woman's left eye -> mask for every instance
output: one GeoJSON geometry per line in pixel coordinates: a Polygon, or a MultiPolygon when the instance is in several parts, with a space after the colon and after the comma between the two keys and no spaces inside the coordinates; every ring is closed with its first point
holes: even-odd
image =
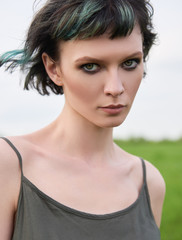
{"type": "Polygon", "coordinates": [[[132,70],[136,68],[140,62],[140,59],[133,59],[125,61],[122,65],[124,69],[128,70],[132,70]]]}
{"type": "Polygon", "coordinates": [[[84,70],[84,71],[89,73],[93,73],[97,72],[100,68],[98,64],[90,63],[86,64],[85,64],[80,67],[84,70]]]}

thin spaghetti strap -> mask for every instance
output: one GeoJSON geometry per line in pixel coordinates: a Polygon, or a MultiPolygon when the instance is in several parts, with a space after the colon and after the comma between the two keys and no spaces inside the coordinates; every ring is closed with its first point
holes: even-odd
{"type": "Polygon", "coordinates": [[[14,146],[10,140],[4,137],[1,137],[1,139],[4,139],[10,146],[14,151],[16,154],[19,160],[20,167],[21,169],[21,174],[23,175],[22,159],[22,158],[19,152],[15,146],[14,146]]]}
{"type": "Polygon", "coordinates": [[[146,166],[144,160],[141,158],[140,158],[142,162],[143,176],[143,181],[145,185],[146,183],[146,166]]]}
{"type": "Polygon", "coordinates": [[[147,180],[146,175],[147,175],[145,161],[141,158],[143,170],[143,181],[145,190],[146,198],[148,205],[149,211],[152,217],[154,218],[151,206],[151,204],[149,192],[147,184],[147,180]]]}

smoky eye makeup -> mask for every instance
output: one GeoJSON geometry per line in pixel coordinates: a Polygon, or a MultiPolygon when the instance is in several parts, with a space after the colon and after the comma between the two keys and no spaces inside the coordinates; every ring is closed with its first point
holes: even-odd
{"type": "Polygon", "coordinates": [[[92,74],[96,73],[101,69],[100,65],[99,65],[95,63],[85,63],[87,64],[82,64],[79,68],[85,72],[85,73],[92,74]]]}
{"type": "MultiPolygon", "coordinates": [[[[87,74],[91,74],[89,75],[95,74],[99,72],[104,68],[107,68],[106,62],[98,60],[92,62],[92,60],[94,60],[96,59],[83,59],[85,60],[85,64],[82,59],[82,63],[77,63],[77,68],[87,74]],[[98,62],[99,61],[99,64],[98,62]]],[[[126,71],[130,71],[135,70],[142,61],[142,57],[138,56],[134,57],[133,57],[123,60],[119,65],[120,67],[126,71]]],[[[77,62],[79,62],[78,59],[77,62]]]]}
{"type": "Polygon", "coordinates": [[[139,64],[140,64],[141,60],[140,58],[135,58],[133,59],[129,59],[122,63],[122,68],[124,68],[124,69],[129,71],[134,70],[136,69],[139,64]]]}

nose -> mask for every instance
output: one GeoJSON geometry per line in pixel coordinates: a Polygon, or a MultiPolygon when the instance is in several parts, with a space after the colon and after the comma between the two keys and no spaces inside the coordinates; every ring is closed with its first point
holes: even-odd
{"type": "Polygon", "coordinates": [[[121,77],[118,70],[114,70],[116,71],[112,71],[109,75],[108,73],[108,77],[107,77],[104,89],[104,93],[107,95],[113,95],[111,96],[116,97],[122,94],[124,91],[125,90],[123,85],[121,77]]]}

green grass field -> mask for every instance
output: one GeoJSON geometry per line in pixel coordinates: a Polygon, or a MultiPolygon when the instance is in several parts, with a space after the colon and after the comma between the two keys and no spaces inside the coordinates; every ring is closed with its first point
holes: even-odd
{"type": "Polygon", "coordinates": [[[157,167],[163,176],[165,180],[166,184],[166,195],[164,204],[162,220],[161,227],[161,240],[182,240],[182,139],[178,141],[170,141],[152,142],[146,141],[142,139],[134,139],[129,141],[115,140],[118,145],[125,150],[133,154],[141,157],[147,160],[157,167]]]}

